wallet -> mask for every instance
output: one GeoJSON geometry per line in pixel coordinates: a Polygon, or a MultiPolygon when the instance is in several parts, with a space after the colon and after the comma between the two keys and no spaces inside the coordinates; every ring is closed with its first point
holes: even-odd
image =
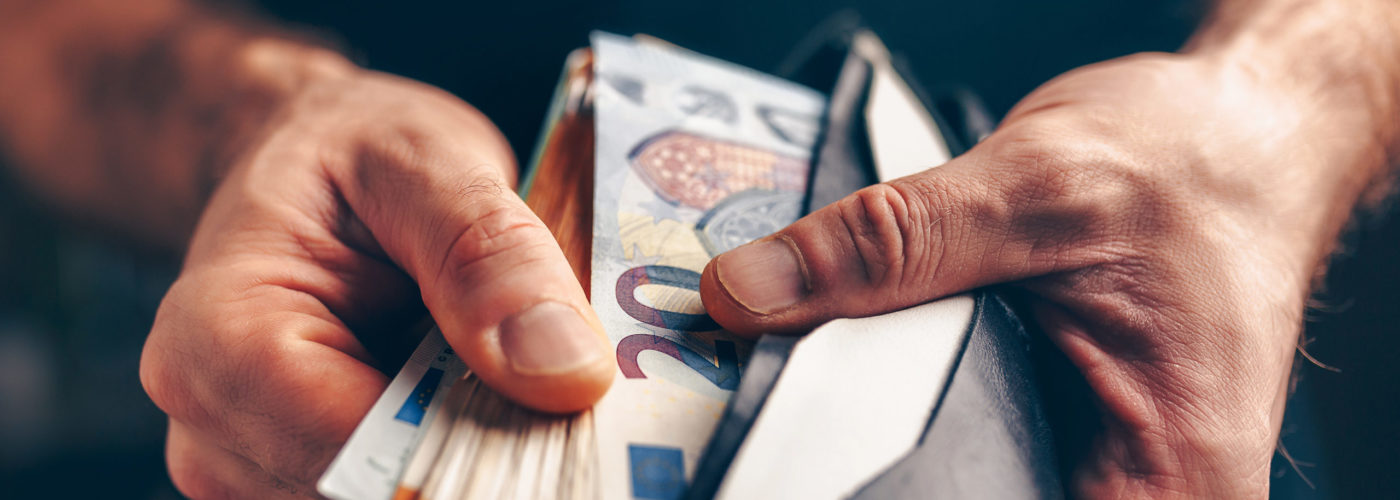
{"type": "MultiPolygon", "coordinates": [[[[850,495],[854,498],[1063,498],[1053,437],[1032,366],[1030,338],[1011,308],[990,290],[971,293],[975,304],[951,367],[928,367],[950,370],[920,436],[910,452],[872,475],[850,495]]],[[[806,207],[813,211],[875,182],[908,173],[907,169],[881,176],[878,148],[890,128],[912,128],[905,123],[882,124],[875,107],[896,98],[886,97],[892,86],[907,91],[894,106],[919,115],[935,127],[932,140],[940,140],[950,157],[961,153],[989,134],[995,123],[973,92],[952,86],[931,94],[918,84],[901,59],[890,56],[873,33],[853,22],[829,27],[817,48],[801,56],[802,63],[786,75],[815,88],[831,90],[821,138],[814,161],[806,207]]],[[[709,498],[721,493],[741,447],[755,437],[749,434],[782,370],[781,352],[791,350],[797,339],[763,338],[755,350],[744,379],[719,424],[692,483],[688,498],[709,498]]],[[[840,438],[815,435],[808,437],[816,443],[840,438]]],[[[946,335],[951,333],[930,328],[927,335],[946,335]]],[[[764,481],[776,481],[770,468],[764,481]]],[[[805,418],[822,419],[816,413],[805,418]]]]}
{"type": "MultiPolygon", "coordinates": [[[[757,345],[684,494],[685,498],[1063,498],[1055,445],[1032,364],[1030,336],[1008,304],[992,291],[981,290],[876,318],[837,320],[804,337],[764,336],[757,345]],[[883,335],[926,346],[938,353],[889,352],[879,370],[824,356],[841,346],[883,335]],[[900,380],[880,379],[898,372],[900,380]]],[[[899,57],[892,56],[874,33],[854,22],[828,24],[798,50],[798,56],[778,75],[828,93],[829,100],[812,163],[803,211],[814,211],[871,184],[916,172],[961,154],[992,131],[994,122],[971,91],[954,87],[928,90],[918,84],[899,57]]],[[[589,95],[593,82],[589,52],[571,54],[533,163],[541,166],[524,180],[530,188],[571,195],[532,198],[529,202],[551,228],[588,228],[592,219],[592,165],[594,134],[589,95]]],[[[589,282],[589,258],[569,255],[581,282],[589,282]]],[[[562,242],[588,236],[555,233],[562,242]]]]}

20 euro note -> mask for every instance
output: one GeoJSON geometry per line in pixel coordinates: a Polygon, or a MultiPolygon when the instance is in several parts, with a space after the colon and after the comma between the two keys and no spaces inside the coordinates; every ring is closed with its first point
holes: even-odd
{"type": "Polygon", "coordinates": [[[466,374],[466,367],[453,351],[437,328],[432,328],[358,426],[332,462],[316,487],[322,495],[340,500],[387,499],[392,497],[403,469],[425,431],[436,417],[450,388],[466,374]]]}
{"type": "Polygon", "coordinates": [[[718,419],[737,385],[752,343],[724,331],[705,314],[698,295],[700,273],[711,257],[788,225],[798,218],[806,186],[810,158],[825,103],[822,94],[780,79],[660,43],[595,33],[591,39],[595,57],[594,102],[596,141],[591,299],[615,348],[620,371],[611,390],[594,409],[602,489],[609,497],[674,498],[683,493],[718,419]]]}
{"type": "MultiPolygon", "coordinates": [[[[659,43],[598,34],[594,38],[595,70],[589,92],[594,97],[595,171],[591,297],[615,346],[620,368],[616,385],[595,410],[596,436],[576,444],[597,449],[600,489],[604,497],[673,498],[683,493],[696,461],[737,383],[751,344],[721,331],[701,308],[697,295],[699,272],[712,256],[780,228],[797,218],[823,101],[818,93],[765,75],[659,43]]],[[[520,427],[508,435],[527,448],[548,440],[553,425],[492,425],[471,405],[450,411],[437,409],[461,368],[427,399],[427,418],[411,428],[394,421],[392,409],[428,371],[410,362],[354,433],[321,483],[321,493],[338,498],[389,499],[415,447],[425,456],[426,484],[415,473],[407,489],[424,486],[427,497],[456,498],[456,493],[430,494],[436,484],[513,484],[511,491],[550,491],[548,479],[495,466],[519,461],[511,446],[483,446],[470,439],[451,438],[481,434],[458,429],[520,427]],[[428,419],[453,428],[442,443],[421,443],[428,419]],[[458,467],[462,455],[488,467],[458,467]],[[443,482],[444,468],[455,477],[443,482]]],[[[419,352],[443,352],[460,366],[438,335],[436,347],[420,347],[419,352]]],[[[562,487],[558,491],[594,491],[589,487],[562,487]]],[[[575,455],[581,466],[595,454],[575,455]]],[[[587,473],[561,475],[567,477],[594,477],[587,473]]]]}

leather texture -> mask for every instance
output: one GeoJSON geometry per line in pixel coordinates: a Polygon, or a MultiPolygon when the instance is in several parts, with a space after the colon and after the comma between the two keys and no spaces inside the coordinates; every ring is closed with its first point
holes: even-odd
{"type": "MultiPolygon", "coordinates": [[[[1064,497],[1054,442],[1029,353],[1030,340],[1013,310],[992,292],[977,292],[977,303],[966,341],[951,377],[916,449],[858,491],[853,498],[876,499],[972,498],[977,499],[1056,499],[1064,497]]],[[[811,212],[876,181],[863,112],[868,98],[871,76],[870,63],[849,50],[849,31],[830,35],[830,44],[810,56],[806,64],[794,72],[803,83],[834,82],[804,212],[811,212]]],[[[755,353],[754,360],[701,461],[687,499],[713,498],[791,351],[792,341],[777,342],[764,338],[755,353]]],[[[964,90],[937,94],[940,99],[930,99],[898,63],[895,69],[917,93],[938,124],[953,154],[958,154],[991,131],[990,119],[974,95],[964,90]],[[940,115],[956,109],[951,118],[940,115]]],[[[854,23],[837,31],[859,29],[854,23]]]]}
{"type": "Polygon", "coordinates": [[[1014,313],[1000,298],[989,292],[980,292],[971,332],[956,369],[918,448],[856,493],[856,499],[970,498],[975,499],[1056,499],[1065,497],[1058,471],[1054,441],[1031,365],[1029,338],[1014,313]]]}

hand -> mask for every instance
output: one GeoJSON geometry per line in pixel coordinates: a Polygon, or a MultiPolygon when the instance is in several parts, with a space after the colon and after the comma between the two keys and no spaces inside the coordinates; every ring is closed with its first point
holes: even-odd
{"type": "Polygon", "coordinates": [[[1087,462],[1079,464],[1072,487],[1085,497],[1130,498],[1173,496],[1263,497],[1269,485],[1269,467],[1286,397],[1286,387],[1310,282],[1364,183],[1356,173],[1380,158],[1380,146],[1349,132],[1360,118],[1340,116],[1245,63],[1211,55],[1137,55],[1073,71],[1036,90],[1011,112],[998,131],[968,153],[936,169],[864,189],[770,237],[715,258],[703,273],[702,298],[711,316],[726,328],[743,333],[803,331],[832,318],[864,316],[896,310],[974,288],[997,284],[1028,298],[1030,315],[1085,376],[1101,407],[1105,425],[1087,462]]]}
{"type": "Polygon", "coordinates": [[[170,417],[167,457],[174,484],[189,497],[272,498],[315,494],[313,483],[388,382],[362,341],[376,330],[405,337],[425,305],[455,350],[486,383],[519,402],[547,412],[575,411],[591,405],[608,387],[616,369],[599,323],[554,238],[514,192],[515,165],[506,143],[491,123],[473,108],[445,93],[417,83],[368,72],[347,70],[299,90],[229,172],[211,199],[195,233],[182,274],[162,303],[143,355],[140,376],[150,396],[170,417]]]}

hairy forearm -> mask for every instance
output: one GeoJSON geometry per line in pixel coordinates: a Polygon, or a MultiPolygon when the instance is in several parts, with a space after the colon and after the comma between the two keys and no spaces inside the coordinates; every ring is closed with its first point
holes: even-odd
{"type": "Polygon", "coordinates": [[[113,226],[154,244],[177,248],[188,235],[212,186],[243,145],[254,139],[282,102],[307,82],[347,71],[350,65],[334,53],[243,16],[183,0],[145,0],[121,2],[98,0],[0,1],[0,153],[22,181],[46,199],[77,216],[113,226]]]}
{"type": "MultiPolygon", "coordinates": [[[[1389,0],[1220,0],[1216,11],[1186,47],[1186,53],[1215,61],[1254,84],[1243,86],[1254,94],[1267,94],[1270,111],[1239,117],[1277,128],[1279,140],[1306,143],[1305,154],[1293,156],[1290,164],[1269,167],[1270,189],[1290,192],[1278,195],[1276,218],[1293,235],[1306,265],[1317,266],[1328,261],[1336,237],[1357,207],[1376,207],[1393,189],[1394,166],[1400,158],[1400,2],[1389,0]]],[[[1243,100],[1256,98],[1221,92],[1221,99],[1243,100]]]]}
{"type": "Polygon", "coordinates": [[[1351,157],[1333,162],[1335,166],[1348,166],[1344,190],[1375,183],[1400,157],[1400,2],[1389,0],[1219,0],[1215,13],[1188,45],[1188,51],[1226,59],[1252,73],[1257,78],[1305,103],[1308,119],[1326,123],[1331,135],[1322,141],[1335,150],[1323,153],[1351,157]]]}

